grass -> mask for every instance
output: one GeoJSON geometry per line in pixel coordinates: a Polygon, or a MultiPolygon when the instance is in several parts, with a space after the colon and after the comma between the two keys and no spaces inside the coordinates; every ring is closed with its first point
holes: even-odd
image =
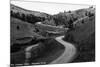
{"type": "Polygon", "coordinates": [[[45,52],[43,52],[40,56],[40,57],[35,58],[37,59],[32,59],[33,64],[34,63],[38,63],[45,62],[47,64],[59,57],[63,52],[64,50],[64,46],[57,42],[57,41],[53,39],[49,39],[43,43],[46,47],[45,52]]]}
{"type": "Polygon", "coordinates": [[[68,42],[74,43],[77,48],[78,52],[77,54],[78,56],[71,62],[84,62],[95,61],[95,18],[94,17],[90,17],[88,21],[82,25],[77,27],[73,30],[70,31],[66,33],[66,35],[64,39],[66,41],[70,41],[68,42]]]}
{"type": "MultiPolygon", "coordinates": [[[[51,38],[44,41],[42,41],[42,43],[40,44],[41,46],[38,47],[39,49],[33,50],[32,52],[34,52],[34,51],[38,51],[36,52],[38,55],[37,57],[33,57],[34,56],[34,53],[31,54],[33,55],[32,58],[30,59],[30,63],[40,63],[41,64],[41,62],[45,62],[47,65],[49,63],[57,58],[64,52],[64,46],[59,43],[55,39],[51,39],[51,38]],[[43,50],[43,52],[39,52],[43,50]],[[45,46],[43,47],[43,46],[45,46]],[[40,47],[40,48],[39,47],[40,47]]],[[[25,60],[25,54],[24,54],[25,53],[24,50],[22,50],[19,53],[11,54],[11,63],[15,63],[15,64],[24,64],[24,60],[25,60]],[[14,56],[16,56],[14,57],[14,56]]]]}

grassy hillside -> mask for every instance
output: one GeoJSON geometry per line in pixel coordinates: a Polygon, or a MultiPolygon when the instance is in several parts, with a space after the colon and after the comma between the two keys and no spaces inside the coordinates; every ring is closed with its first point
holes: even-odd
{"type": "Polygon", "coordinates": [[[71,42],[71,43],[75,44],[76,48],[77,46],[78,52],[78,57],[72,62],[79,62],[90,61],[94,61],[95,59],[95,17],[93,16],[94,17],[90,17],[89,20],[86,21],[86,22],[79,26],[76,26],[74,30],[71,30],[67,32],[65,37],[64,40],[67,41],[71,42]]]}
{"type": "Polygon", "coordinates": [[[77,21],[78,19],[83,18],[87,16],[88,17],[94,16],[95,14],[95,9],[93,8],[87,8],[85,9],[81,9],[73,11],[63,12],[62,12],[53,16],[55,21],[55,24],[58,25],[64,25],[66,27],[72,28],[73,26],[73,22],[77,21]]]}
{"type": "Polygon", "coordinates": [[[48,37],[55,37],[59,36],[64,35],[64,33],[69,29],[67,28],[61,28],[63,27],[49,25],[43,24],[42,23],[40,24],[36,23],[38,24],[35,24],[35,28],[39,31],[36,33],[38,33],[43,36],[48,37]]]}
{"type": "Polygon", "coordinates": [[[35,23],[40,21],[44,21],[49,15],[48,14],[35,11],[32,11],[21,8],[17,6],[11,4],[10,12],[12,17],[18,18],[19,19],[23,21],[27,21],[26,22],[34,24],[35,23]]]}
{"type": "Polygon", "coordinates": [[[24,43],[25,43],[32,40],[33,39],[40,39],[45,38],[34,31],[36,31],[36,30],[34,26],[34,25],[31,24],[27,22],[22,21],[16,18],[11,17],[11,42],[24,43]]]}
{"type": "Polygon", "coordinates": [[[10,5],[11,9],[10,7],[11,11],[12,11],[16,13],[19,12],[20,13],[27,14],[31,14],[38,17],[43,17],[47,18],[47,16],[50,16],[48,14],[41,12],[28,10],[14,5],[12,4],[10,5]]]}
{"type": "Polygon", "coordinates": [[[50,15],[42,12],[27,10],[22,8],[14,5],[12,3],[11,6],[11,16],[22,20],[25,21],[26,21],[33,24],[37,22],[41,22],[40,21],[44,24],[56,26],[59,26],[72,28],[73,26],[72,27],[73,22],[74,22],[80,18],[82,18],[86,16],[90,16],[89,17],[94,15],[95,14],[95,10],[96,9],[92,8],[81,9],[73,11],[61,12],[55,15],[50,15]]]}
{"type": "Polygon", "coordinates": [[[40,29],[47,31],[52,31],[59,32],[64,31],[62,32],[67,31],[67,28],[61,28],[57,26],[48,25],[44,24],[36,24],[35,26],[40,29]]]}
{"type": "Polygon", "coordinates": [[[88,21],[79,26],[76,26],[75,29],[67,33],[74,36],[72,37],[76,39],[74,39],[76,43],[78,40],[78,42],[85,39],[87,37],[92,33],[95,32],[95,22],[94,18],[96,17],[93,17],[89,18],[89,20],[86,20],[88,21]]]}

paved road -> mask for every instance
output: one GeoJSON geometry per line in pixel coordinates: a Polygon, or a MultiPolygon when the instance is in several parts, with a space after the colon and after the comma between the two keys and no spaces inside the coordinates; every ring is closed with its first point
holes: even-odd
{"type": "Polygon", "coordinates": [[[63,54],[55,60],[52,62],[51,63],[51,64],[55,64],[58,63],[56,64],[66,63],[70,62],[74,57],[76,53],[76,49],[75,46],[70,43],[67,42],[61,39],[65,36],[59,36],[61,37],[56,37],[58,38],[54,39],[60,43],[65,46],[65,50],[63,54]]]}

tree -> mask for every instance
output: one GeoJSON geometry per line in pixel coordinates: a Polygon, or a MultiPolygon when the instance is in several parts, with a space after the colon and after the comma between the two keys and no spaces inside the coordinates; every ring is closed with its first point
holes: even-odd
{"type": "Polygon", "coordinates": [[[84,19],[83,18],[81,22],[84,23],[84,19]]]}
{"type": "Polygon", "coordinates": [[[22,20],[26,20],[25,16],[26,15],[22,13],[22,20]]]}
{"type": "Polygon", "coordinates": [[[71,13],[70,9],[68,12],[69,13],[71,13]]]}
{"type": "Polygon", "coordinates": [[[89,17],[94,16],[94,13],[89,12],[88,15],[89,17]]]}

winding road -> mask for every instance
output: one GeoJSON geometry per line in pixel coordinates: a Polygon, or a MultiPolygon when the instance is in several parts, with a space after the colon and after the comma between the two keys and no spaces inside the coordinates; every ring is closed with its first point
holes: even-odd
{"type": "Polygon", "coordinates": [[[62,55],[55,60],[50,63],[51,64],[55,64],[58,63],[56,64],[66,63],[70,62],[74,57],[76,53],[76,47],[74,45],[63,40],[61,39],[65,37],[63,36],[59,36],[61,37],[56,37],[55,40],[60,43],[65,47],[65,50],[63,54],[62,52],[62,55]]]}

